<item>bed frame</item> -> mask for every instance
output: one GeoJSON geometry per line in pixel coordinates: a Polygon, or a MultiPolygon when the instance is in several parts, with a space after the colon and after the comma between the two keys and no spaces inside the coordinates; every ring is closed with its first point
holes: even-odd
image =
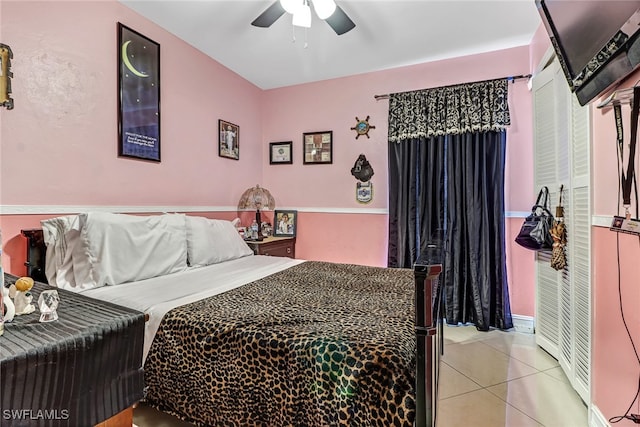
{"type": "MultiPolygon", "coordinates": [[[[437,396],[438,384],[439,362],[443,347],[442,334],[442,323],[438,309],[441,301],[441,290],[439,278],[442,271],[442,250],[435,246],[429,246],[414,264],[415,292],[415,328],[417,348],[416,361],[416,416],[415,427],[434,427],[436,423],[437,396]]],[[[47,283],[44,274],[46,249],[41,229],[28,229],[21,232],[27,239],[27,250],[26,259],[27,275],[39,281],[47,283]]]]}

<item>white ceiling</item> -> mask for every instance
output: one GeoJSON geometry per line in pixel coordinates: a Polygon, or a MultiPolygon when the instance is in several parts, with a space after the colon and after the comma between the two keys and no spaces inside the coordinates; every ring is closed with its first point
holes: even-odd
{"type": "Polygon", "coordinates": [[[269,89],[386,69],[529,44],[541,21],[533,0],[508,0],[496,1],[474,0],[335,0],[338,4],[356,24],[356,28],[338,37],[327,23],[318,19],[312,10],[312,25],[305,36],[305,29],[291,26],[291,15],[284,14],[270,28],[258,28],[249,24],[275,0],[119,0],[124,4],[200,50],[262,89],[269,89]]]}

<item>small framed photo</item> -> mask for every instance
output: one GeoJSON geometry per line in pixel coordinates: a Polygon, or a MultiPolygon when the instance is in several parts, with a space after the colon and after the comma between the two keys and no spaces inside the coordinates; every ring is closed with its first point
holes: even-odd
{"type": "Polygon", "coordinates": [[[331,164],[333,159],[332,156],[332,131],[324,131],[322,132],[312,132],[303,134],[303,145],[304,143],[303,160],[303,164],[331,164]]]}
{"type": "Polygon", "coordinates": [[[270,164],[292,164],[292,141],[288,141],[286,142],[274,142],[269,144],[269,148],[270,164]]]}
{"type": "Polygon", "coordinates": [[[239,126],[229,122],[219,119],[219,148],[218,152],[220,157],[224,157],[236,160],[239,160],[239,143],[240,139],[239,134],[239,126]]]}
{"type": "Polygon", "coordinates": [[[297,211],[291,210],[275,210],[274,215],[274,228],[273,235],[277,237],[296,237],[297,221],[297,211]]]}

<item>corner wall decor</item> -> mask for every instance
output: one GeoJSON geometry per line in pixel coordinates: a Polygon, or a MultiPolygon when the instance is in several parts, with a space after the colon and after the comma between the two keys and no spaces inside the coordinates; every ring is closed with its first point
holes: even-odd
{"type": "Polygon", "coordinates": [[[13,59],[13,54],[11,48],[7,45],[0,43],[0,106],[6,107],[9,110],[13,109],[14,105],[14,100],[9,96],[11,93],[11,79],[14,74],[10,71],[11,65],[11,59],[13,59]]]}
{"type": "Polygon", "coordinates": [[[311,132],[303,133],[303,164],[331,164],[333,161],[333,152],[332,131],[324,131],[320,132],[311,132]]]}
{"type": "Polygon", "coordinates": [[[239,145],[240,139],[239,130],[239,126],[224,120],[219,119],[219,130],[218,153],[220,157],[224,157],[236,160],[239,160],[239,145]]]}
{"type": "Polygon", "coordinates": [[[118,155],[122,157],[129,157],[160,162],[160,45],[137,32],[118,22],[118,98],[119,102],[118,121],[119,140],[118,145],[118,155]]]}
{"type": "Polygon", "coordinates": [[[270,164],[293,164],[292,147],[292,141],[286,141],[284,142],[273,142],[269,144],[269,152],[270,164]]]}
{"type": "Polygon", "coordinates": [[[355,130],[357,134],[356,135],[356,139],[358,139],[360,135],[365,135],[368,139],[369,137],[368,133],[370,129],[375,129],[375,126],[369,124],[369,120],[370,116],[367,116],[365,120],[360,120],[356,115],[356,122],[357,122],[356,126],[352,127],[351,126],[351,130],[355,130]]]}

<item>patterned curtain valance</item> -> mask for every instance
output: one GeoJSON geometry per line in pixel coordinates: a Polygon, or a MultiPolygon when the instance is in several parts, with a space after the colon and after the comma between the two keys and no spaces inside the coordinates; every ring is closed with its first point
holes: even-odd
{"type": "Polygon", "coordinates": [[[389,116],[388,137],[390,142],[398,142],[412,138],[457,134],[481,131],[493,131],[505,129],[510,123],[510,119],[507,96],[508,92],[508,79],[499,79],[488,81],[479,82],[408,92],[391,94],[389,98],[389,116]]]}

